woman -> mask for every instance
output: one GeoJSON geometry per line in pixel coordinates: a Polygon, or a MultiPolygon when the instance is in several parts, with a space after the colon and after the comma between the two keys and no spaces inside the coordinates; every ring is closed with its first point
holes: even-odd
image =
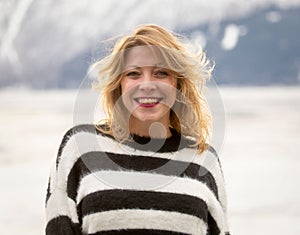
{"type": "Polygon", "coordinates": [[[94,87],[101,90],[107,117],[96,124],[88,124],[75,126],[66,133],[59,148],[56,164],[50,176],[46,202],[46,211],[47,219],[46,234],[228,234],[226,207],[226,196],[222,172],[217,155],[209,144],[211,119],[202,90],[212,71],[209,63],[201,52],[197,55],[190,54],[177,37],[165,29],[156,25],[145,25],[138,28],[130,35],[123,38],[116,43],[110,56],[94,65],[98,72],[98,80],[94,87]]]}

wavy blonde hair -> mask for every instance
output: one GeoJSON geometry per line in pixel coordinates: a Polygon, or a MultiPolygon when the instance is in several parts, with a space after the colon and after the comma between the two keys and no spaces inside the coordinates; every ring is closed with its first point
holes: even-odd
{"type": "Polygon", "coordinates": [[[124,63],[127,49],[139,46],[150,46],[155,48],[163,59],[165,64],[177,80],[177,88],[178,92],[176,100],[170,112],[170,121],[169,125],[184,136],[194,140],[199,153],[201,153],[206,150],[211,136],[211,115],[205,98],[203,94],[205,83],[210,77],[214,66],[207,60],[204,52],[200,49],[198,53],[194,54],[190,53],[181,41],[179,36],[157,25],[150,24],[148,25],[143,25],[135,29],[133,33],[118,40],[109,56],[97,62],[93,65],[93,69],[97,69],[98,75],[97,81],[93,87],[101,90],[102,94],[103,103],[107,118],[97,122],[96,126],[100,131],[113,136],[120,141],[131,139],[126,120],[129,114],[122,102],[118,101],[121,96],[121,80],[123,76],[124,63]]]}

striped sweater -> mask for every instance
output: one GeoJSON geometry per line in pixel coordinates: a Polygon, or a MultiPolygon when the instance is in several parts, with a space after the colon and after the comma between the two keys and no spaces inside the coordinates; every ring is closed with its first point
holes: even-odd
{"type": "Polygon", "coordinates": [[[211,234],[229,234],[226,215],[226,196],[222,171],[219,160],[215,152],[211,147],[206,151],[199,155],[194,147],[191,147],[192,141],[179,135],[176,131],[172,130],[172,136],[163,141],[159,139],[150,139],[145,137],[133,136],[133,141],[119,142],[97,130],[94,125],[87,124],[74,127],[65,134],[59,148],[57,158],[50,175],[46,200],[46,234],[65,235],[85,234],[94,235],[157,234],[161,235],[190,234],[198,235],[211,234]]]}

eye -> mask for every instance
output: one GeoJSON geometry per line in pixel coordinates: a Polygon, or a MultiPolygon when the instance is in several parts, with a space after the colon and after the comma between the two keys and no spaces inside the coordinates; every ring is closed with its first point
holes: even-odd
{"type": "Polygon", "coordinates": [[[141,74],[137,71],[130,71],[126,73],[125,72],[125,76],[131,78],[138,78],[140,75],[141,74]]]}
{"type": "Polygon", "coordinates": [[[159,70],[154,71],[154,76],[158,78],[165,78],[169,76],[169,72],[166,70],[161,69],[159,70]]]}

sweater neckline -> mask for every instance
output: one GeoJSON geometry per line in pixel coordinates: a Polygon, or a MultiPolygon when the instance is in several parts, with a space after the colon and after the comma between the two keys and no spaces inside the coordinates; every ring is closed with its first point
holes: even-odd
{"type": "MultiPolygon", "coordinates": [[[[154,138],[132,134],[130,139],[123,141],[122,140],[122,144],[126,145],[136,150],[147,151],[155,153],[160,153],[175,152],[187,147],[189,147],[195,144],[196,143],[192,140],[187,138],[183,135],[175,130],[175,129],[170,127],[171,136],[167,138],[154,138]]],[[[98,133],[104,135],[117,141],[113,136],[105,134],[98,130],[98,133]]]]}
{"type": "Polygon", "coordinates": [[[177,131],[172,128],[170,128],[171,136],[167,137],[168,138],[163,138],[155,137],[155,138],[148,136],[141,136],[136,134],[132,134],[131,136],[134,141],[139,143],[142,144],[146,144],[152,140],[153,141],[166,141],[164,140],[168,141],[172,139],[176,138],[180,135],[177,131]]]}
{"type": "Polygon", "coordinates": [[[182,141],[184,140],[181,135],[175,129],[171,128],[170,127],[171,135],[171,136],[167,138],[153,138],[145,136],[141,136],[134,134],[132,135],[130,140],[124,142],[124,144],[128,145],[133,148],[136,149],[145,151],[160,152],[174,152],[182,148],[182,141]]]}

